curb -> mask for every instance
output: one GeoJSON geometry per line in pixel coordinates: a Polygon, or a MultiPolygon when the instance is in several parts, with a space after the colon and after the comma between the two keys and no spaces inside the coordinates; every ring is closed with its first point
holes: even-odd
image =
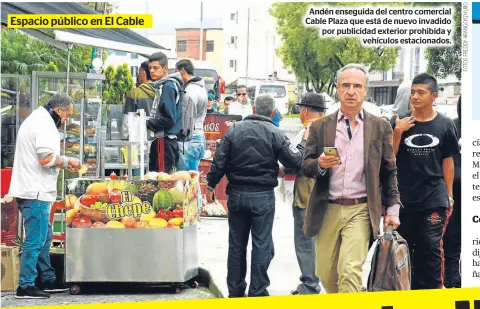
{"type": "Polygon", "coordinates": [[[214,281],[209,271],[201,267],[198,267],[198,273],[199,283],[201,283],[207,286],[207,287],[213,295],[217,298],[225,298],[224,296],[217,285],[214,281]]]}

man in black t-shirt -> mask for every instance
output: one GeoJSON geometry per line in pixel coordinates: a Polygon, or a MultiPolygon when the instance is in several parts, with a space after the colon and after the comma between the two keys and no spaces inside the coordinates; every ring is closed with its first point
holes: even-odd
{"type": "Polygon", "coordinates": [[[400,213],[400,220],[402,224],[397,231],[408,241],[412,260],[412,289],[429,289],[442,288],[444,283],[444,259],[442,239],[454,205],[453,194],[454,164],[453,156],[459,153],[456,128],[452,120],[434,110],[433,103],[437,97],[438,85],[434,78],[426,74],[420,74],[413,79],[412,84],[410,102],[413,110],[402,116],[395,115],[392,121],[394,150],[397,156],[398,185],[403,208],[400,213]]]}

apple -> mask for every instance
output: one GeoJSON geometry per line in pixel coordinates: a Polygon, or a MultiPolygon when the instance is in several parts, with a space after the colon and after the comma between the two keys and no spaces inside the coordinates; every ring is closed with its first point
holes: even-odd
{"type": "Polygon", "coordinates": [[[121,202],[121,190],[117,189],[113,188],[115,189],[111,189],[109,193],[109,199],[112,204],[120,204],[121,202]]]}
{"type": "Polygon", "coordinates": [[[72,220],[72,227],[75,228],[90,228],[92,225],[90,218],[81,215],[72,220]]]}

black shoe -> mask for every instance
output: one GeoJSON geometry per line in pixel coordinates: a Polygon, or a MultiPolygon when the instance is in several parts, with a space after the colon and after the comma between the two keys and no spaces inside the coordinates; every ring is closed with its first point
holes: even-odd
{"type": "Polygon", "coordinates": [[[54,284],[56,283],[51,281],[49,282],[42,282],[40,285],[40,289],[48,293],[60,292],[64,292],[68,290],[68,288],[64,288],[58,287],[54,284]]]}
{"type": "Polygon", "coordinates": [[[51,298],[49,294],[41,290],[35,286],[31,286],[33,287],[28,287],[24,289],[19,287],[17,290],[15,297],[17,299],[46,299],[51,298]]]}

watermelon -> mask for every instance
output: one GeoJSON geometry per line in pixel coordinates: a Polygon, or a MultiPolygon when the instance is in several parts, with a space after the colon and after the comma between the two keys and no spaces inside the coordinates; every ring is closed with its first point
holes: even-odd
{"type": "Polygon", "coordinates": [[[184,193],[182,189],[178,187],[175,187],[169,190],[169,191],[172,197],[174,206],[181,205],[179,206],[183,206],[184,200],[184,193]]]}
{"type": "Polygon", "coordinates": [[[163,189],[155,193],[153,200],[153,205],[152,205],[155,211],[156,212],[157,212],[161,209],[168,209],[172,207],[173,205],[173,198],[171,193],[167,190],[163,189]]]}
{"type": "Polygon", "coordinates": [[[123,181],[122,180],[122,185],[120,189],[123,191],[131,191],[133,195],[138,195],[139,193],[137,186],[135,184],[123,181]]]}

